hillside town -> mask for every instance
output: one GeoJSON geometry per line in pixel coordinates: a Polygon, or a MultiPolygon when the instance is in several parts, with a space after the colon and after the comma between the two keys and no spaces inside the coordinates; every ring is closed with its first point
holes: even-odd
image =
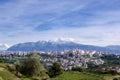
{"type": "MultiPolygon", "coordinates": [[[[71,70],[72,68],[73,67],[77,67],[75,66],[79,67],[88,68],[88,64],[91,63],[95,65],[101,65],[105,63],[105,59],[104,61],[101,57],[106,54],[103,54],[105,53],[95,51],[91,51],[76,49],[72,49],[74,50],[65,50],[61,51],[47,52],[36,51],[39,59],[42,64],[47,68],[48,68],[53,65],[52,64],[52,63],[57,62],[59,62],[64,70],[71,70]]],[[[24,52],[20,51],[16,52],[10,52],[2,51],[4,52],[0,52],[0,58],[4,59],[8,59],[9,60],[8,63],[10,60],[14,62],[16,60],[21,60],[26,59],[30,52],[24,52]]],[[[113,67],[109,66],[105,66],[100,68],[103,70],[117,70],[115,71],[120,72],[120,66],[113,67]]],[[[116,55],[118,54],[115,55],[119,60],[120,56],[120,55],[116,55]]]]}
{"type": "Polygon", "coordinates": [[[76,49],[72,50],[66,50],[59,52],[47,52],[46,54],[53,56],[52,58],[46,58],[40,57],[40,60],[44,62],[46,65],[50,65],[50,62],[55,62],[56,61],[60,63],[61,63],[61,64],[63,68],[63,69],[67,70],[73,68],[71,67],[77,66],[87,68],[87,66],[88,68],[87,63],[91,62],[97,65],[102,64],[105,62],[99,58],[101,57],[99,56],[102,56],[102,53],[94,51],[87,51],[76,49]]]}
{"type": "MultiPolygon", "coordinates": [[[[96,65],[103,64],[104,62],[101,58],[100,60],[100,56],[102,56],[102,53],[101,52],[91,51],[86,51],[78,49],[73,49],[75,50],[67,50],[61,51],[57,52],[59,51],[53,52],[38,52],[38,54],[40,61],[44,63],[44,65],[48,66],[54,62],[56,61],[60,63],[61,63],[62,66],[64,70],[70,69],[74,66],[78,66],[86,68],[88,67],[87,64],[88,63],[90,62],[96,64],[96,65]]],[[[9,59],[23,59],[27,58],[27,55],[31,52],[2,52],[2,54],[0,54],[0,58],[9,59]]]]}

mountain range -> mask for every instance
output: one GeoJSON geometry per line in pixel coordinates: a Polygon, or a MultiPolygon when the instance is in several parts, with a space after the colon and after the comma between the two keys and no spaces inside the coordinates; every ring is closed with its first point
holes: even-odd
{"type": "Polygon", "coordinates": [[[66,49],[69,50],[74,49],[78,48],[76,49],[89,50],[95,50],[100,52],[109,53],[119,54],[120,52],[120,46],[115,45],[117,46],[108,46],[104,47],[89,45],[85,45],[77,43],[73,41],[67,41],[69,40],[66,41],[62,40],[58,40],[56,41],[45,41],[31,42],[21,43],[14,45],[7,49],[7,51],[34,51],[34,50],[47,52],[48,51],[61,51],[66,49]]]}

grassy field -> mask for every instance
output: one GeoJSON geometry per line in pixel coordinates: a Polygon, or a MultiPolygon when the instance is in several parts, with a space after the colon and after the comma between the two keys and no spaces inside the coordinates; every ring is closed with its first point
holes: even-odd
{"type": "Polygon", "coordinates": [[[28,78],[27,78],[23,78],[20,80],[32,80],[28,78]]]}
{"type": "MultiPolygon", "coordinates": [[[[65,72],[62,74],[54,78],[48,79],[49,80],[113,80],[113,78],[115,78],[120,77],[120,75],[116,76],[118,75],[114,76],[110,75],[102,75],[102,76],[89,73],[83,73],[77,72],[73,72],[69,71],[71,72],[65,72]]],[[[0,80],[33,80],[29,78],[21,78],[21,79],[16,77],[16,76],[7,69],[7,65],[9,64],[4,64],[0,63],[0,80]]]]}
{"type": "Polygon", "coordinates": [[[58,77],[50,79],[51,80],[104,80],[99,77],[99,76],[88,74],[76,72],[64,72],[63,74],[58,76],[58,77]]]}
{"type": "Polygon", "coordinates": [[[5,68],[7,68],[5,64],[0,64],[0,80],[16,80],[16,79],[15,75],[14,75],[5,68]]]}
{"type": "Polygon", "coordinates": [[[120,77],[120,75],[113,76],[109,75],[105,75],[104,78],[104,80],[114,80],[112,79],[120,77]]]}

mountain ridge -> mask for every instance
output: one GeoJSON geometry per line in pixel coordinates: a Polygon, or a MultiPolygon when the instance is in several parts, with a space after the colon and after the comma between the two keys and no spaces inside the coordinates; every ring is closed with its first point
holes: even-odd
{"type": "Polygon", "coordinates": [[[114,49],[109,47],[109,46],[104,47],[89,45],[79,44],[79,43],[72,41],[63,41],[65,40],[54,41],[48,40],[50,41],[43,41],[31,42],[21,43],[14,45],[7,49],[7,51],[34,51],[34,50],[47,52],[48,51],[61,51],[66,49],[69,50],[74,49],[78,48],[76,49],[89,50],[95,50],[100,52],[109,53],[120,53],[120,49],[119,48],[117,49],[118,48],[114,49]]]}

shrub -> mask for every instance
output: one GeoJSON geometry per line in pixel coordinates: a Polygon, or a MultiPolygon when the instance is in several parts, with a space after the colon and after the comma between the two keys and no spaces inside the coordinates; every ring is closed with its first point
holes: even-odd
{"type": "Polygon", "coordinates": [[[72,71],[76,71],[83,72],[84,71],[83,68],[76,66],[77,67],[72,67],[72,71]]]}
{"type": "Polygon", "coordinates": [[[10,64],[8,64],[7,67],[9,71],[15,73],[16,69],[14,65],[10,64]]]}
{"type": "Polygon", "coordinates": [[[118,72],[114,70],[110,70],[109,72],[108,70],[108,74],[117,75],[118,73],[118,72]]]}
{"type": "Polygon", "coordinates": [[[58,75],[62,74],[62,70],[61,66],[58,62],[54,62],[53,64],[54,65],[50,67],[52,68],[49,69],[48,75],[51,77],[56,77],[58,75]]]}
{"type": "Polygon", "coordinates": [[[24,75],[28,77],[36,77],[34,76],[39,77],[37,76],[41,77],[43,75],[41,74],[46,72],[43,72],[43,70],[44,69],[41,65],[39,59],[37,58],[37,54],[34,52],[29,54],[27,59],[26,60],[18,61],[16,64],[16,69],[18,74],[19,72],[24,75]]]}

